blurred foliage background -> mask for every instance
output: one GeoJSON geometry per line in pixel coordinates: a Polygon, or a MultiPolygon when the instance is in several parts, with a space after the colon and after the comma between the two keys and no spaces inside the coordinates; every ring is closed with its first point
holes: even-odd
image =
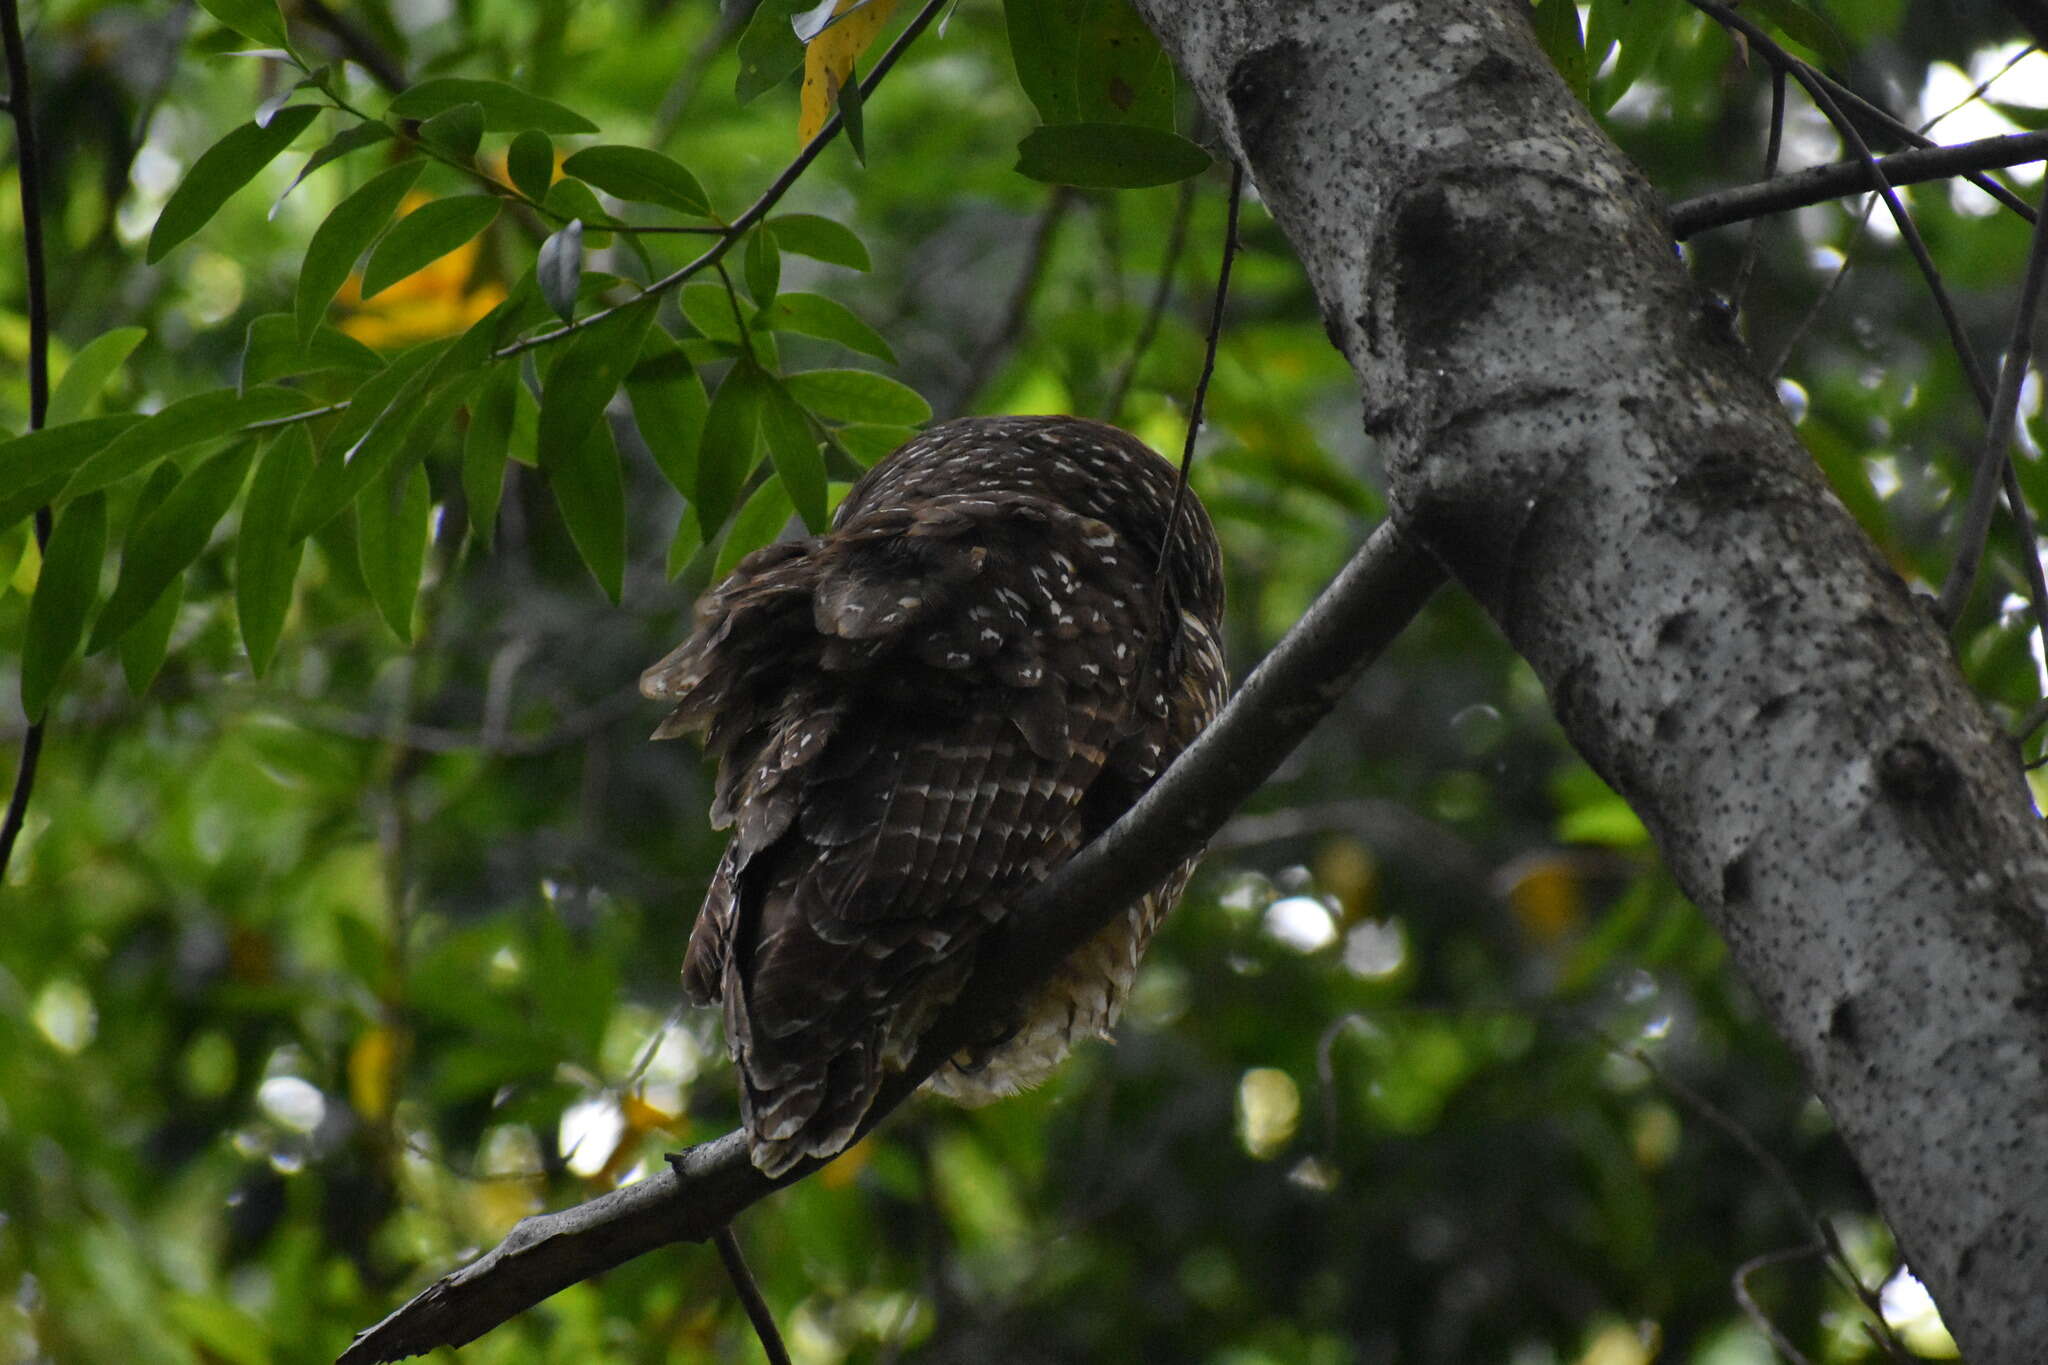
{"type": "MultiPolygon", "coordinates": [[[[161,615],[170,645],[160,672],[105,652],[75,665],[53,707],[45,766],[0,908],[0,1359],[245,1364],[330,1360],[356,1332],[534,1211],[586,1199],[737,1122],[715,1019],[678,1009],[677,962],[719,846],[697,751],[643,740],[657,717],[631,683],[682,634],[713,553],[666,562],[683,503],[623,427],[629,521],[622,601],[599,592],[534,470],[513,462],[491,546],[467,513],[458,417],[428,439],[429,545],[410,649],[374,610],[343,522],[310,543],[274,664],[253,678],[234,620],[232,512],[161,615]]],[[[824,1173],[748,1214],[740,1231],[799,1362],[1155,1360],[1257,1365],[1431,1362],[1760,1365],[1778,1357],[1736,1300],[1738,1269],[1811,1241],[1773,1166],[1824,1216],[1914,1352],[1953,1353],[1838,1142],[1705,924],[1660,871],[1641,825],[1565,746],[1538,685],[1471,604],[1446,592],[1218,840],[1193,893],[1153,950],[1117,1045],[1088,1047],[1044,1091],[977,1113],[920,1103],[824,1173]]],[[[875,328],[937,411],[1112,414],[1163,450],[1177,450],[1221,243],[1224,175],[1121,193],[1050,189],[1011,169],[1036,116],[1013,77],[1000,8],[971,0],[920,42],[865,109],[866,165],[834,143],[783,205],[857,230],[871,271],[785,256],[782,287],[828,294],[875,328]]],[[[235,380],[250,319],[289,308],[301,255],[324,213],[383,166],[378,149],[334,163],[275,204],[330,115],[178,251],[146,267],[142,246],[170,191],[203,150],[289,82],[192,3],[47,0],[26,15],[44,147],[58,364],[112,326],[147,328],[104,400],[140,412],[235,380]]],[[[293,39],[376,109],[396,82],[449,73],[506,79],[689,165],[719,204],[746,204],[796,150],[796,82],[735,102],[743,5],[683,0],[286,0],[293,39]]],[[[1909,580],[1940,581],[1957,487],[1981,430],[1935,316],[1889,223],[1849,201],[1769,222],[1740,323],[1840,495],[1909,580]]],[[[1240,675],[1293,622],[1382,510],[1356,392],[1285,244],[1253,200],[1195,479],[1228,548],[1232,658],[1240,675]]],[[[2048,69],[1989,8],[1933,0],[1833,5],[1854,86],[1945,141],[2048,120],[2048,69]]],[[[459,1353],[465,1362],[758,1360],[711,1252],[684,1246],[570,1290],[459,1353]]],[[[1765,72],[1700,15],[1673,5],[1647,65],[1604,122],[1671,199],[1758,178],[1770,102],[1765,72]]],[[[508,212],[475,244],[333,319],[380,353],[467,326],[528,271],[545,227],[508,212]]],[[[2002,347],[2026,226],[1965,185],[1906,192],[1985,355],[2002,347]]],[[[1762,1313],[1815,1361],[1876,1359],[1860,1308],[1817,1256],[1789,1255],[1745,1275],[1762,1313]]],[[[1982,691],[2016,715],[2039,695],[2040,672],[2001,539],[1961,647],[1982,691]]],[[[0,424],[26,427],[24,280],[16,252],[0,253],[0,424]]],[[[25,521],[0,538],[0,661],[14,670],[36,567],[25,521]]],[[[1703,286],[1728,291],[1746,231],[1735,227],[1686,246],[1703,286]]],[[[1835,136],[1795,97],[1785,139],[1788,168],[1841,155],[1835,136]]],[[[0,169],[0,236],[20,239],[16,167],[0,169]]],[[[888,368],[798,335],[786,358],[888,368]]],[[[648,266],[614,244],[602,268],[644,280],[648,266]]],[[[661,270],[695,248],[670,236],[646,243],[661,270]]]]}

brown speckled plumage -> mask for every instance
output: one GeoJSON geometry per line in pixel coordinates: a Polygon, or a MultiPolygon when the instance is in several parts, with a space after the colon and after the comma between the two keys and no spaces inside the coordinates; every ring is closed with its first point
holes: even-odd
{"type": "MultiPolygon", "coordinates": [[[[1141,443],[1113,427],[1065,417],[964,419],[934,426],[880,463],[851,491],[828,534],[761,549],[699,603],[693,636],[641,678],[643,694],[675,705],[656,738],[699,730],[719,766],[713,825],[735,828],[689,942],[683,983],[695,1002],[722,1002],[754,1164],[768,1174],[844,1149],[886,1073],[905,1064],[933,1016],[953,999],[1011,901],[1115,820],[1214,716],[1227,686],[1219,644],[1222,586],[1214,532],[1192,496],[1182,507],[1167,564],[1162,628],[1149,669],[1140,660],[1175,470],[1141,443]]],[[[1187,882],[1190,862],[1081,949],[1003,1037],[946,1065],[928,1084],[964,1102],[983,1102],[1042,1080],[1077,1038],[1101,1034],[1114,1022],[1148,938],[1187,882]]]]}

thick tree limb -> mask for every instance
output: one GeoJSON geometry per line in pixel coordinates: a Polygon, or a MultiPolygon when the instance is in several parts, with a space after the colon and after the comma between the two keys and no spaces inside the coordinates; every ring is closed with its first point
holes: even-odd
{"type": "Polygon", "coordinates": [[[1977,1365],[2031,1362],[2048,1330],[2048,845],[2009,744],[1958,672],[1941,633],[1825,488],[1758,370],[1674,259],[1656,196],[1576,102],[1534,42],[1522,0],[1339,0],[1296,8],[1249,0],[1137,0],[1301,255],[1333,338],[1361,376],[1368,428],[1382,438],[1394,517],[1475,594],[1544,681],[1571,741],[1646,821],[1675,877],[1715,923],[1823,1100],[1954,1334],[1977,1365]]]}
{"type": "MultiPolygon", "coordinates": [[[[1216,721],[1128,814],[1017,905],[1010,935],[985,953],[959,1003],[936,1025],[912,1068],[886,1085],[864,1128],[873,1128],[950,1055],[980,1037],[1067,955],[1208,839],[1331,709],[1444,580],[1434,560],[1384,525],[1249,678],[1216,721]]],[[[742,1135],[733,1133],[673,1157],[672,1169],[565,1211],[523,1219],[497,1248],[437,1281],[381,1323],[359,1335],[340,1359],[343,1365],[366,1365],[466,1343],[557,1291],[670,1242],[705,1239],[746,1207],[823,1164],[808,1162],[775,1181],[751,1167],[742,1135]]]]}

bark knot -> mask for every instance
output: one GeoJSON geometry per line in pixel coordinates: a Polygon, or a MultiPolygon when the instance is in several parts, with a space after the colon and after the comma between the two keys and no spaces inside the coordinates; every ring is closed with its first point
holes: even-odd
{"type": "Polygon", "coordinates": [[[1226,98],[1235,117],[1240,146],[1248,162],[1255,165],[1262,161],[1265,148],[1282,116],[1298,102],[1299,87],[1304,79],[1308,46],[1298,39],[1286,38],[1248,52],[1233,65],[1226,82],[1226,98]]]}
{"type": "Polygon", "coordinates": [[[1930,743],[1917,737],[1909,737],[1892,743],[1879,758],[1877,772],[1881,789],[1895,801],[1923,805],[1945,802],[1952,797],[1960,783],[1960,776],[1952,761],[1930,743]]]}

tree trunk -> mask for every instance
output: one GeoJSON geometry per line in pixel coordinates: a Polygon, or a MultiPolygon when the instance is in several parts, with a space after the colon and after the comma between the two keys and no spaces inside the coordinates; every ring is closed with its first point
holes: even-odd
{"type": "Polygon", "coordinates": [[[2048,848],[2012,747],[1965,683],[1929,610],[1889,570],[1813,469],[1758,368],[1680,267],[1653,192],[1568,92],[1533,40],[1522,0],[1353,0],[1287,5],[1246,0],[1137,0],[1301,256],[1332,338],[1360,377],[1366,429],[1383,443],[1393,517],[1477,597],[1542,678],[1573,744],[1643,817],[1679,883],[1714,921],[1828,1108],[1959,1343],[1979,1365],[2036,1361],[2048,1336],[2048,921],[2042,910],[2048,848]]]}

